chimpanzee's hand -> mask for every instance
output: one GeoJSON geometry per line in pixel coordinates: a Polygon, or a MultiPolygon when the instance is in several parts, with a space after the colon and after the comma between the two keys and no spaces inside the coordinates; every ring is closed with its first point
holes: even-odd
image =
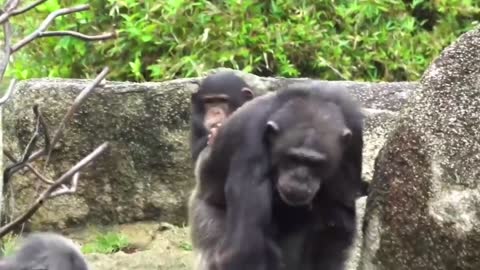
{"type": "Polygon", "coordinates": [[[219,127],[220,128],[222,124],[221,123],[217,123],[217,124],[210,128],[208,138],[207,145],[211,145],[213,142],[218,132],[219,127]]]}
{"type": "Polygon", "coordinates": [[[256,237],[255,240],[252,240],[249,246],[243,245],[230,245],[221,247],[215,255],[214,269],[223,270],[275,270],[282,269],[281,252],[280,248],[271,240],[264,239],[261,247],[259,242],[256,237]]]}

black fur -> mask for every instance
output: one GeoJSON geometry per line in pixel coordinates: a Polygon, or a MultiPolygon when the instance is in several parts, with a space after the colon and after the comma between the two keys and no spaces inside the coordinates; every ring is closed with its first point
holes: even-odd
{"type": "Polygon", "coordinates": [[[208,266],[201,269],[237,270],[316,269],[343,269],[346,249],[351,245],[355,231],[355,200],[361,192],[363,185],[361,177],[363,140],[363,116],[358,105],[339,89],[324,89],[319,83],[309,82],[290,86],[286,89],[259,97],[239,108],[220,129],[215,141],[206,151],[205,157],[198,160],[196,172],[197,188],[191,203],[192,228],[195,232],[194,241],[204,254],[209,254],[208,266]],[[324,178],[305,178],[305,181],[321,181],[321,187],[309,205],[296,207],[286,204],[279,195],[277,183],[279,169],[274,162],[276,154],[272,149],[276,139],[270,136],[267,124],[270,120],[275,120],[285,134],[295,134],[293,138],[305,136],[307,128],[315,130],[314,140],[322,142],[327,149],[320,134],[335,130],[337,124],[320,119],[323,112],[330,113],[329,107],[339,126],[345,126],[352,132],[348,147],[342,148],[334,168],[325,168],[324,178]],[[212,230],[198,224],[213,224],[212,230]]]}
{"type": "Polygon", "coordinates": [[[34,233],[25,239],[21,247],[14,255],[0,260],[0,270],[35,270],[39,269],[50,270],[88,270],[89,268],[79,249],[68,239],[60,235],[52,233],[34,233]]]}

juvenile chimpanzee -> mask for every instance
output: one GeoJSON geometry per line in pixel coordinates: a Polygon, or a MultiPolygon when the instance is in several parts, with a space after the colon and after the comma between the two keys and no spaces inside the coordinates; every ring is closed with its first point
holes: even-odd
{"type": "Polygon", "coordinates": [[[39,269],[50,270],[88,270],[89,268],[80,250],[75,246],[71,240],[60,235],[52,233],[35,233],[28,236],[24,241],[21,247],[14,255],[0,259],[0,270],[35,270],[39,269]]]}
{"type": "Polygon", "coordinates": [[[246,102],[253,99],[254,95],[252,90],[243,79],[237,76],[232,71],[222,71],[217,73],[210,75],[203,79],[197,92],[193,93],[191,97],[192,114],[191,125],[191,152],[194,162],[198,157],[199,153],[206,147],[209,142],[209,138],[213,139],[217,129],[229,115],[246,102]]]}
{"type": "Polygon", "coordinates": [[[340,89],[324,89],[321,84],[312,81],[290,86],[275,93],[256,98],[238,109],[219,130],[214,143],[203,152],[209,152],[198,159],[196,171],[197,185],[190,202],[190,218],[193,244],[199,255],[198,269],[240,270],[313,269],[342,269],[346,256],[346,251],[353,241],[356,220],[355,201],[362,187],[363,116],[358,105],[340,89]]]}

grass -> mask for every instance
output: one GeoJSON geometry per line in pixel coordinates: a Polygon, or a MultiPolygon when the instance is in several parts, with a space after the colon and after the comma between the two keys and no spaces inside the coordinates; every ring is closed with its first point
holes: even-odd
{"type": "Polygon", "coordinates": [[[109,232],[109,233],[97,235],[94,241],[86,244],[82,247],[82,252],[85,254],[91,253],[95,253],[108,254],[117,252],[124,249],[128,248],[129,244],[128,238],[121,234],[117,233],[109,232]]]}
{"type": "Polygon", "coordinates": [[[13,234],[9,234],[2,238],[1,248],[0,250],[1,252],[3,257],[11,255],[15,250],[18,238],[20,237],[18,236],[13,234]]]}

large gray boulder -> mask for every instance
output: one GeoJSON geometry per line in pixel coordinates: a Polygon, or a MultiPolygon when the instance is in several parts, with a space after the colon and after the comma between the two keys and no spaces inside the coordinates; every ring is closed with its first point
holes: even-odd
{"type": "Polygon", "coordinates": [[[461,36],[458,41],[444,50],[428,69],[421,80],[421,90],[414,94],[411,101],[400,114],[399,119],[379,155],[376,163],[372,186],[372,193],[368,196],[365,217],[363,249],[359,270],[449,270],[456,269],[469,270],[480,269],[480,88],[480,27],[461,36]]]}
{"type": "MultiPolygon", "coordinates": [[[[193,185],[191,162],[188,147],[189,119],[189,94],[197,88],[198,78],[152,83],[108,82],[94,91],[74,116],[46,173],[51,179],[58,176],[104,141],[110,141],[110,149],[82,173],[78,191],[75,195],[59,197],[46,202],[27,225],[34,229],[61,229],[77,225],[123,223],[142,220],[159,220],[177,224],[185,223],[187,197],[193,185]]],[[[76,96],[90,81],[80,80],[41,79],[24,81],[18,85],[15,95],[4,108],[3,114],[5,146],[18,157],[30,138],[34,127],[32,109],[33,103],[39,103],[51,129],[57,125],[76,96]]],[[[345,87],[361,101],[367,110],[366,153],[365,176],[370,177],[373,166],[373,161],[398,110],[416,88],[418,83],[384,83],[324,82],[327,87],[334,86],[345,87]]],[[[30,204],[37,188],[33,174],[28,171],[14,175],[11,181],[9,200],[9,214],[16,215],[30,204]]],[[[254,88],[256,93],[263,93],[302,79],[264,78],[239,72],[254,88]]],[[[42,169],[42,162],[35,162],[34,166],[42,169]]]]}
{"type": "MultiPolygon", "coordinates": [[[[35,229],[65,228],[73,225],[122,223],[138,220],[164,219],[176,224],[183,223],[185,199],[192,183],[187,135],[189,102],[189,94],[194,88],[194,83],[179,81],[165,83],[148,83],[142,84],[110,82],[96,90],[80,108],[69,125],[65,135],[60,142],[59,150],[55,151],[46,175],[52,178],[57,177],[103,142],[110,141],[110,148],[95,162],[82,172],[77,193],[73,196],[63,196],[48,201],[33,217],[29,224],[35,229]]],[[[51,130],[56,127],[73,100],[90,81],[82,80],[30,80],[19,84],[15,97],[4,107],[4,145],[18,156],[26,145],[32,133],[34,125],[31,107],[35,103],[39,103],[51,130]]],[[[14,207],[9,214],[14,214],[25,209],[32,201],[36,193],[35,176],[30,172],[12,176],[9,200],[14,197],[14,207]]],[[[35,162],[34,166],[42,169],[43,162],[35,162]]]]}

